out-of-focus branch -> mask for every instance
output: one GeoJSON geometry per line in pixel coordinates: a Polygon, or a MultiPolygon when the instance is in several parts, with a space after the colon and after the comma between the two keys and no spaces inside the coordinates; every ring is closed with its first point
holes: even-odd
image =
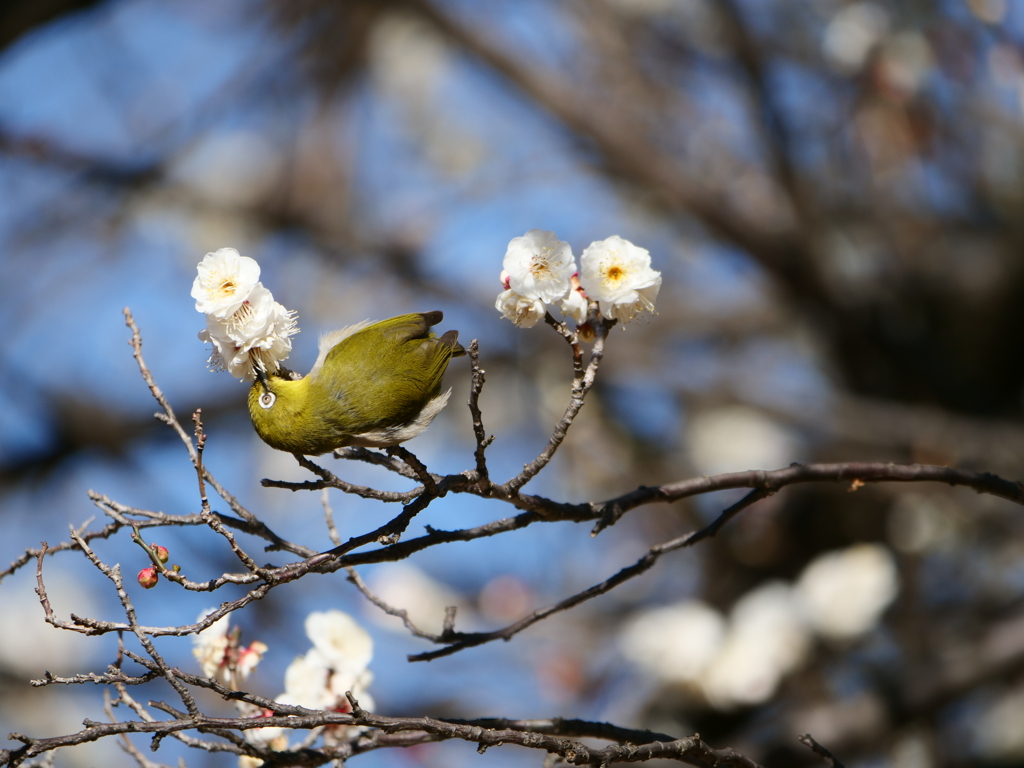
{"type": "Polygon", "coordinates": [[[100,8],[104,5],[113,4],[102,0],[11,0],[4,4],[3,12],[0,16],[0,51],[7,49],[17,40],[42,26],[57,20],[80,14],[84,11],[100,8]]]}
{"type": "Polygon", "coordinates": [[[791,133],[770,85],[768,68],[762,52],[762,48],[753,37],[742,11],[733,0],[723,0],[716,5],[716,10],[727,25],[732,40],[734,53],[749,81],[754,103],[760,113],[763,143],[772,170],[789,196],[791,204],[800,218],[806,223],[809,211],[791,155],[791,133]]]}
{"type": "Polygon", "coordinates": [[[618,110],[609,110],[602,101],[582,99],[577,90],[552,70],[541,71],[525,64],[503,49],[484,30],[470,29],[430,0],[408,0],[408,4],[447,37],[508,80],[577,135],[590,140],[610,170],[650,193],[672,212],[690,214],[718,236],[747,252],[772,271],[785,275],[787,286],[804,299],[822,300],[824,290],[808,267],[810,260],[803,245],[793,232],[760,231],[730,212],[718,202],[714,192],[686,179],[674,158],[665,155],[636,131],[636,125],[618,110]]]}
{"type": "Polygon", "coordinates": [[[809,734],[805,734],[798,737],[799,741],[810,749],[815,754],[821,757],[830,768],[844,768],[843,764],[833,756],[831,752],[820,744],[809,734]]]}

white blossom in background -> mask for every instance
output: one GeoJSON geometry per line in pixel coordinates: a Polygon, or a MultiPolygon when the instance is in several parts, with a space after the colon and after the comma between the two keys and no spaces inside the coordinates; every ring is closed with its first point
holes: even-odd
{"type": "Polygon", "coordinates": [[[685,683],[695,681],[718,654],[727,624],[721,614],[713,608],[698,600],[689,600],[677,604],[644,611],[631,618],[619,636],[618,643],[623,655],[651,677],[675,683],[685,683]]]}
{"type": "Polygon", "coordinates": [[[986,758],[1006,764],[1018,764],[1024,757],[1024,730],[1020,727],[1024,719],[1024,690],[1017,689],[1003,693],[995,702],[990,704],[980,716],[975,719],[972,730],[977,750],[986,758]]]}
{"type": "Polygon", "coordinates": [[[348,678],[354,680],[367,669],[373,653],[373,643],[369,633],[350,616],[342,611],[334,610],[326,612],[312,612],[305,621],[306,633],[316,649],[322,656],[336,677],[348,678]]]}
{"type": "Polygon", "coordinates": [[[296,658],[288,668],[285,675],[285,691],[276,699],[280,703],[333,711],[347,712],[351,709],[345,693],[350,691],[363,709],[372,710],[375,703],[366,691],[373,677],[367,668],[372,656],[372,640],[367,632],[346,613],[337,610],[310,613],[305,623],[307,635],[314,645],[307,653],[296,658]]]}
{"type": "Polygon", "coordinates": [[[325,659],[314,649],[310,649],[308,652],[295,658],[285,671],[285,691],[276,698],[279,703],[315,709],[332,709],[336,703],[336,698],[331,692],[329,686],[330,668],[325,659]]]}
{"type": "MultiPolygon", "coordinates": [[[[401,607],[414,624],[428,632],[439,633],[443,630],[445,611],[448,606],[456,607],[460,626],[470,631],[479,626],[479,618],[473,606],[464,596],[417,567],[407,562],[383,563],[374,569],[370,582],[371,590],[388,604],[401,607]]],[[[374,609],[369,615],[370,619],[383,628],[405,635],[407,631],[400,619],[374,609]]]]}
{"type": "Polygon", "coordinates": [[[735,405],[700,411],[691,418],[687,426],[686,439],[690,459],[700,473],[709,475],[755,468],[769,468],[784,467],[796,459],[798,452],[797,440],[792,433],[775,420],[756,409],[741,405],[735,405]]]}
{"type": "Polygon", "coordinates": [[[879,544],[860,544],[845,549],[822,554],[810,563],[801,574],[796,585],[796,592],[807,621],[823,637],[834,640],[846,640],[855,638],[866,633],[874,627],[898,593],[898,575],[895,560],[889,549],[879,544]]]}
{"type": "MultiPolygon", "coordinates": [[[[242,646],[240,642],[240,630],[230,627],[228,614],[193,636],[193,655],[200,664],[203,673],[206,677],[213,678],[234,689],[250,675],[261,659],[268,647],[260,641],[254,641],[247,646],[242,646]]],[[[201,621],[210,611],[203,612],[197,619],[201,621]]]]}
{"type": "Polygon", "coordinates": [[[511,239],[503,261],[504,272],[508,275],[507,287],[519,295],[531,299],[537,299],[545,303],[552,303],[565,297],[570,288],[570,279],[576,271],[576,264],[569,244],[559,240],[553,232],[532,229],[523,236],[511,239]]]}
{"type": "Polygon", "coordinates": [[[276,372],[291,353],[291,336],[298,332],[295,313],[274,300],[271,292],[259,282],[260,268],[255,260],[241,256],[233,248],[224,248],[206,255],[197,267],[198,275],[193,284],[192,295],[196,300],[196,309],[206,315],[207,327],[198,335],[201,340],[213,344],[209,364],[213,370],[225,370],[241,380],[253,380],[257,369],[276,372]]]}
{"type": "Polygon", "coordinates": [[[798,667],[807,655],[810,645],[810,634],[804,622],[799,605],[790,586],[780,581],[772,581],[765,584],[744,595],[733,607],[727,633],[716,658],[701,677],[701,685],[708,702],[717,708],[726,710],[736,706],[761,704],[773,695],[784,676],[798,667]]]}
{"type": "Polygon", "coordinates": [[[653,312],[658,293],[662,282],[661,273],[651,268],[651,261],[649,252],[618,236],[613,236],[601,241],[595,241],[581,254],[581,265],[579,279],[583,290],[589,298],[599,302],[603,317],[631,321],[640,312],[653,312]]]}
{"type": "Polygon", "coordinates": [[[834,67],[843,73],[852,74],[860,70],[874,47],[882,40],[888,31],[890,24],[888,14],[880,4],[869,0],[843,5],[826,27],[822,45],[825,56],[834,67]]]}
{"type": "MultiPolygon", "coordinates": [[[[193,655],[200,664],[204,676],[215,679],[226,664],[227,653],[230,643],[230,625],[228,616],[224,616],[205,629],[193,636],[193,655]]],[[[205,611],[197,619],[202,620],[210,611],[205,611]]]]}
{"type": "Polygon", "coordinates": [[[254,287],[259,283],[260,267],[254,259],[241,256],[235,248],[222,248],[214,252],[208,253],[197,266],[198,274],[193,283],[191,296],[196,299],[196,311],[224,320],[234,314],[248,298],[254,287]]]}
{"type": "MultiPolygon", "coordinates": [[[[260,728],[253,728],[245,730],[243,734],[246,741],[256,746],[267,747],[275,751],[285,751],[289,749],[288,735],[283,727],[277,726],[260,728]]],[[[239,768],[257,768],[265,763],[262,759],[247,756],[239,756],[239,768]]],[[[256,710],[255,714],[251,710],[243,712],[243,716],[256,717],[271,717],[274,713],[270,710],[256,710]]]]}

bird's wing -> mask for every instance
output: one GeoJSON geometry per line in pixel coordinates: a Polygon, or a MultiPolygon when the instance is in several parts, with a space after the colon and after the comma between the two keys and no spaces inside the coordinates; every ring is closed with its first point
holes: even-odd
{"type": "Polygon", "coordinates": [[[339,329],[326,332],[320,335],[318,345],[318,357],[308,375],[315,376],[322,367],[327,355],[337,344],[361,330],[372,324],[370,320],[365,320],[358,323],[339,329]]]}

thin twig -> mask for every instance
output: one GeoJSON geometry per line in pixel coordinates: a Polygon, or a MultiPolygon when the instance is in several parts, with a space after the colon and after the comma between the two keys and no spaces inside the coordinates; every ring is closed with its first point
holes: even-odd
{"type": "Polygon", "coordinates": [[[812,752],[821,757],[830,768],[844,768],[843,763],[836,759],[829,750],[820,744],[809,734],[798,735],[798,740],[803,744],[809,748],[812,752]]]}
{"type": "Polygon", "coordinates": [[[564,440],[573,421],[583,406],[587,394],[595,381],[598,369],[603,358],[605,341],[609,329],[615,321],[603,321],[597,324],[596,331],[597,335],[588,364],[585,369],[582,364],[582,351],[576,333],[569,330],[565,324],[555,320],[548,312],[544,320],[563,336],[572,349],[574,372],[570,401],[561,419],[556,425],[546,447],[538,457],[524,467],[523,471],[503,484],[503,490],[512,495],[539,473],[550,461],[564,440]]]}
{"type": "Polygon", "coordinates": [[[335,546],[340,546],[341,542],[340,537],[335,524],[333,516],[333,512],[329,502],[328,489],[324,488],[321,493],[321,502],[324,512],[326,525],[328,529],[329,538],[335,546]]]}
{"type": "Polygon", "coordinates": [[[405,626],[413,635],[438,643],[445,642],[444,636],[428,632],[420,628],[410,619],[406,610],[392,606],[371,591],[353,567],[347,567],[348,578],[367,599],[387,614],[401,619],[405,626]]]}
{"type": "Polygon", "coordinates": [[[485,372],[479,365],[479,349],[478,340],[473,339],[468,346],[467,351],[471,365],[471,386],[468,404],[471,415],[476,446],[474,452],[477,482],[483,487],[490,486],[490,480],[486,460],[486,450],[493,441],[495,437],[486,435],[479,403],[480,396],[485,380],[485,372]]]}
{"type": "Polygon", "coordinates": [[[489,632],[469,633],[452,633],[434,642],[451,642],[447,647],[433,651],[408,656],[409,661],[429,661],[453,654],[466,648],[473,647],[497,640],[507,640],[536,623],[554,614],[568,610],[590,599],[605,594],[621,584],[649,570],[665,554],[694,544],[717,533],[725,523],[741,511],[770,494],[761,490],[755,490],[748,494],[740,501],[723,511],[716,520],[704,528],[650,548],[648,552],[633,565],[623,568],[611,577],[550,606],[535,611],[523,618],[503,628],[489,632]]]}

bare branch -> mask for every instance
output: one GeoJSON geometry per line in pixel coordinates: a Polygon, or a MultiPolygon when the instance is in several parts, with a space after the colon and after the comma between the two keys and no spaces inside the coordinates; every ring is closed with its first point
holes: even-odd
{"type": "Polygon", "coordinates": [[[843,764],[833,756],[831,752],[820,744],[809,734],[799,735],[798,740],[807,747],[815,754],[821,757],[830,768],[844,768],[843,764]]]}
{"type": "Polygon", "coordinates": [[[555,319],[547,312],[544,320],[563,336],[572,349],[574,372],[570,401],[561,420],[555,426],[547,447],[534,461],[524,467],[521,473],[504,484],[503,491],[513,496],[548,464],[565,438],[569,428],[582,407],[586,396],[595,381],[597,372],[604,353],[604,345],[608,330],[614,325],[615,321],[601,321],[596,323],[597,335],[586,370],[582,367],[582,352],[576,333],[570,331],[565,324],[555,319]]]}
{"type": "Polygon", "coordinates": [[[468,405],[470,410],[476,446],[474,453],[476,464],[476,471],[477,481],[482,488],[489,486],[490,482],[486,460],[486,449],[493,442],[494,436],[487,437],[479,405],[479,399],[485,380],[485,372],[479,365],[479,347],[477,339],[473,339],[467,347],[467,352],[470,360],[472,381],[468,405]]]}
{"type": "Polygon", "coordinates": [[[741,511],[770,494],[761,490],[755,490],[721,513],[718,518],[705,528],[653,547],[633,565],[624,568],[608,579],[544,609],[537,610],[520,620],[499,630],[477,633],[450,633],[435,642],[451,642],[446,648],[409,656],[409,661],[428,661],[455,653],[465,648],[472,647],[500,639],[507,640],[532,625],[556,613],[568,610],[581,603],[608,592],[623,583],[647,571],[666,553],[692,545],[703,539],[714,536],[725,523],[741,511]]]}
{"type": "Polygon", "coordinates": [[[413,635],[439,643],[444,642],[444,634],[438,635],[422,630],[410,619],[406,610],[392,606],[376,595],[372,593],[353,567],[347,567],[349,581],[354,584],[367,599],[387,614],[399,618],[413,635]]]}

